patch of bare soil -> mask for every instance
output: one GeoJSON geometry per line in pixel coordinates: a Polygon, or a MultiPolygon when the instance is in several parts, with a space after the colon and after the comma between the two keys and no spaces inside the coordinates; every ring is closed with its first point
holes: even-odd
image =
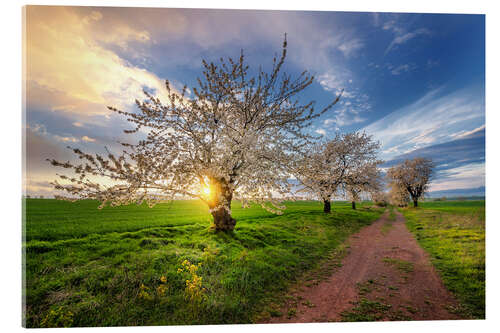
{"type": "Polygon", "coordinates": [[[285,306],[272,314],[265,322],[274,323],[297,323],[339,321],[406,320],[438,320],[461,319],[457,313],[458,303],[446,288],[430,262],[428,254],[420,247],[415,239],[405,226],[405,218],[396,211],[395,220],[391,220],[387,211],[380,219],[348,239],[348,253],[342,261],[342,266],[326,279],[298,286],[297,290],[288,295],[285,306]]]}

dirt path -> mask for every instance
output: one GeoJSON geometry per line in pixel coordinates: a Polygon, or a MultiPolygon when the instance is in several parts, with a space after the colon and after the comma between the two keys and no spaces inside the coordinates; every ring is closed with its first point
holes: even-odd
{"type": "Polygon", "coordinates": [[[430,262],[429,257],[418,244],[405,225],[405,219],[398,211],[392,221],[388,211],[379,219],[348,239],[349,251],[343,260],[340,268],[327,278],[308,287],[302,287],[296,292],[289,295],[287,303],[279,312],[281,316],[271,317],[267,323],[306,322],[387,320],[428,320],[459,319],[458,315],[454,314],[452,310],[458,306],[453,296],[448,292],[430,262]]]}

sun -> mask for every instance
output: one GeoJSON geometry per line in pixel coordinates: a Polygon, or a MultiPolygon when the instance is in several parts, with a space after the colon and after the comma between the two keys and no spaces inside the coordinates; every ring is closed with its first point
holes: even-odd
{"type": "Polygon", "coordinates": [[[203,187],[203,192],[205,195],[209,195],[210,193],[210,187],[206,186],[203,187]]]}

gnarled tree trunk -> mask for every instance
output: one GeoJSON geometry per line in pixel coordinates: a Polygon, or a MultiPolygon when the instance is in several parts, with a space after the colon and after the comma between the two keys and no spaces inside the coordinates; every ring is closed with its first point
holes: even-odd
{"type": "Polygon", "coordinates": [[[324,213],[330,213],[331,211],[331,204],[330,199],[324,199],[324,213]]]}
{"type": "Polygon", "coordinates": [[[413,199],[413,201],[414,207],[418,207],[418,199],[413,199]]]}
{"type": "Polygon", "coordinates": [[[213,217],[213,226],[216,231],[233,231],[236,223],[236,221],[231,215],[231,204],[233,193],[228,184],[223,180],[213,180],[210,190],[210,199],[208,203],[209,204],[210,212],[213,217]]]}
{"type": "Polygon", "coordinates": [[[223,206],[219,206],[218,208],[211,210],[211,213],[213,217],[214,221],[215,230],[218,231],[233,231],[236,223],[236,220],[231,216],[230,205],[229,207],[223,206]]]}
{"type": "Polygon", "coordinates": [[[352,209],[355,210],[356,210],[356,202],[354,201],[352,201],[352,209]]]}

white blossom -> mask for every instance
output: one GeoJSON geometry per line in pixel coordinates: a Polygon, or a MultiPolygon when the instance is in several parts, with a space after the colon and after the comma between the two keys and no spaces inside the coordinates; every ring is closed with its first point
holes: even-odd
{"type": "Polygon", "coordinates": [[[378,142],[373,142],[372,137],[364,133],[355,132],[344,134],[338,134],[330,141],[317,143],[299,156],[294,165],[294,174],[302,187],[300,191],[305,192],[324,201],[325,205],[325,212],[329,212],[330,199],[336,194],[346,193],[352,197],[355,201],[359,200],[359,194],[364,191],[370,191],[380,187],[380,174],[377,167],[382,161],[377,160],[377,151],[380,146],[378,142]]]}

